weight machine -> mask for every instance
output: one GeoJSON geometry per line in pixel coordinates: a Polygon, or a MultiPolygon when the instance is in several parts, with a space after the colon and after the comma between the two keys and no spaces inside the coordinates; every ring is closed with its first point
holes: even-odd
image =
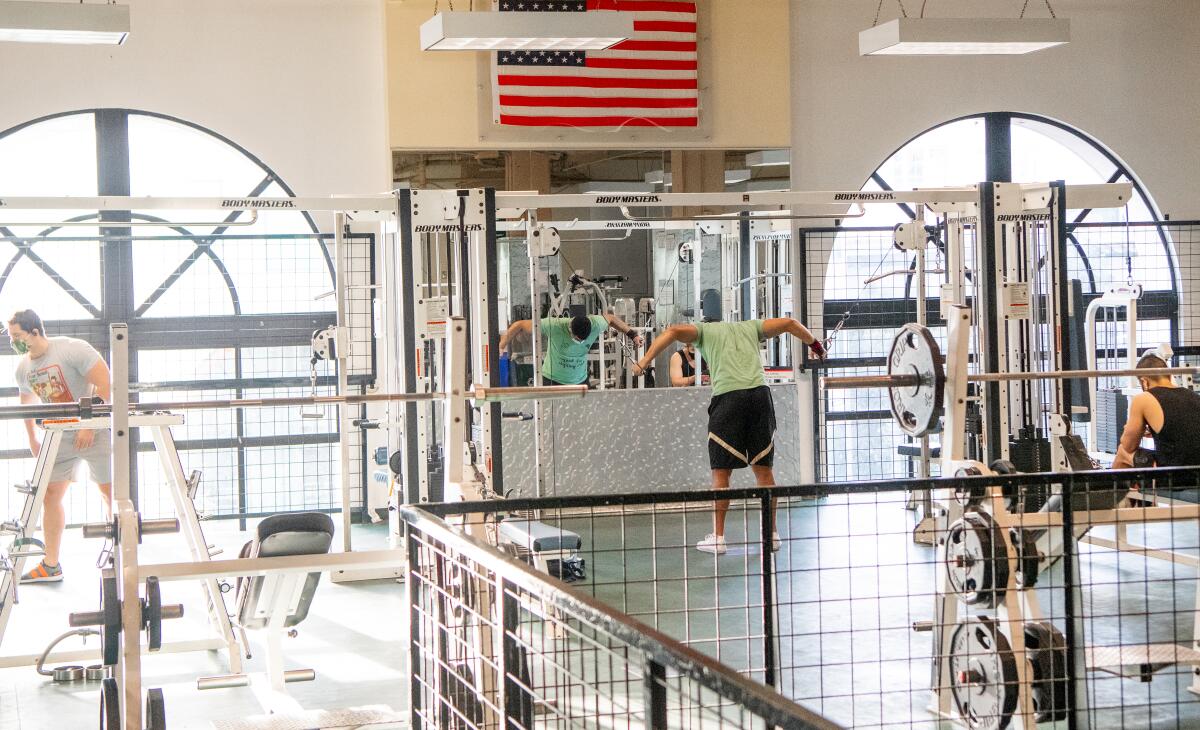
{"type": "MultiPolygon", "coordinates": [[[[1070,341],[1065,211],[1070,208],[1119,207],[1129,201],[1130,185],[1074,186],[983,183],[977,210],[943,211],[947,246],[947,282],[941,298],[949,345],[945,356],[924,324],[908,324],[897,333],[887,359],[888,375],[821,379],[825,388],[887,387],[896,423],[908,434],[922,438],[942,424],[941,469],[945,476],[986,476],[1019,471],[1076,471],[1094,468],[1080,439],[1071,432],[1071,389],[1079,379],[1147,374],[1133,369],[1067,371],[1063,366],[1070,341]],[[969,403],[978,402],[983,426],[976,434],[968,426],[969,403]],[[1023,461],[1019,470],[1010,459],[1023,461]]],[[[933,621],[917,623],[913,629],[933,632],[933,711],[943,718],[960,720],[973,729],[1033,728],[1036,723],[1073,716],[1077,727],[1088,727],[1086,672],[1141,665],[1200,664],[1200,652],[1184,646],[1156,644],[1110,648],[1082,646],[1082,620],[1072,615],[1064,632],[1045,620],[1033,589],[1041,572],[1072,550],[1086,528],[1064,524],[1063,495],[1001,490],[981,478],[977,487],[952,494],[936,489],[931,512],[937,544],[937,589],[933,621]],[[981,609],[995,611],[995,617],[968,614],[981,609]]],[[[1072,494],[1070,513],[1086,526],[1197,519],[1197,506],[1166,508],[1125,507],[1123,492],[1072,494]]],[[[897,229],[897,245],[913,244],[924,231],[897,229]]],[[[1157,373],[1192,377],[1197,368],[1164,368],[1157,373]]],[[[1078,583],[1069,586],[1068,604],[1083,605],[1078,583]]]]}

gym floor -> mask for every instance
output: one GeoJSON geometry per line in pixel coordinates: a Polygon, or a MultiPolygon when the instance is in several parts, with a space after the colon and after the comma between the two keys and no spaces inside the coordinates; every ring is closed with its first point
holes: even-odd
{"type": "MultiPolygon", "coordinates": [[[[309,617],[297,627],[298,637],[284,640],[285,667],[315,669],[316,681],[287,685],[290,693],[306,711],[385,706],[400,712],[408,705],[403,690],[406,664],[402,628],[403,585],[389,579],[335,584],[325,577],[317,590],[309,617]]],[[[83,539],[78,530],[67,530],[62,561],[67,577],[63,583],[19,587],[20,602],[14,609],[0,649],[4,655],[40,654],[53,638],[68,630],[67,613],[98,608],[100,575],[94,566],[101,542],[83,539]]],[[[143,655],[144,687],[163,687],[170,728],[208,728],[261,715],[262,710],[250,688],[196,690],[196,677],[229,673],[222,655],[210,652],[143,655]]],[[[99,705],[99,683],[56,684],[31,667],[0,669],[0,730],[95,727],[99,705]]],[[[195,583],[163,583],[163,602],[185,604],[185,618],[163,624],[164,642],[208,637],[204,596],[195,583]]],[[[238,531],[236,520],[204,522],[207,541],[224,549],[223,557],[236,555],[251,533],[238,531]]],[[[148,536],[141,552],[157,561],[183,560],[184,548],[177,535],[148,536]]],[[[382,548],[386,541],[386,525],[354,526],[355,549],[382,548]]],[[[248,632],[254,657],[244,663],[245,671],[263,671],[265,651],[255,632],[248,632]]],[[[80,639],[73,637],[59,644],[61,650],[80,648],[80,639]]],[[[89,636],[86,647],[98,647],[98,640],[89,636]]],[[[396,725],[371,725],[378,729],[396,725]]],[[[232,609],[232,593],[226,597],[232,609]]]]}

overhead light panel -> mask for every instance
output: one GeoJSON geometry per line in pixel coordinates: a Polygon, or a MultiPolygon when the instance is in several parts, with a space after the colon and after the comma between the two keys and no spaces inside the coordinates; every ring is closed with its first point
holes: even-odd
{"type": "Polygon", "coordinates": [[[480,51],[538,50],[577,51],[606,49],[633,36],[633,13],[612,11],[569,12],[451,12],[439,13],[420,26],[421,49],[445,51],[459,50],[480,51]]]}
{"type": "Polygon", "coordinates": [[[1070,39],[1069,19],[1047,18],[1013,19],[929,18],[900,18],[862,31],[859,35],[860,55],[1021,55],[1068,43],[1070,39]]]}
{"type": "Polygon", "coordinates": [[[790,165],[790,151],[786,149],[776,149],[748,153],[746,156],[746,165],[750,167],[777,166],[781,166],[790,165]]]}
{"type": "Polygon", "coordinates": [[[121,45],[130,33],[129,6],[103,3],[41,2],[25,0],[0,0],[0,42],[121,45]]]}
{"type": "Polygon", "coordinates": [[[725,184],[728,185],[732,185],[750,180],[752,176],[751,170],[747,169],[736,169],[732,170],[726,170],[724,174],[725,184]]]}
{"type": "Polygon", "coordinates": [[[663,170],[657,170],[644,173],[644,182],[650,185],[660,185],[666,187],[672,187],[672,174],[663,170]]]}

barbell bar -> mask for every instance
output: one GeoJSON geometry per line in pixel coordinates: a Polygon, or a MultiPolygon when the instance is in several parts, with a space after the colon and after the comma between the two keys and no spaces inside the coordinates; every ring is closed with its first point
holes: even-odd
{"type": "MultiPolygon", "coordinates": [[[[1148,377],[1153,376],[1194,375],[1200,372],[1200,367],[1174,367],[1172,368],[1135,368],[1108,370],[1084,370],[1041,372],[981,373],[968,374],[967,378],[968,382],[989,382],[1111,377],[1138,376],[1148,377]]],[[[889,375],[823,377],[820,384],[827,389],[886,388],[916,387],[927,381],[921,376],[914,374],[891,374],[889,375]]]]}
{"type": "MultiPolygon", "coordinates": [[[[225,409],[316,405],[359,404],[377,402],[423,402],[442,400],[459,393],[451,392],[371,394],[228,399],[209,399],[189,401],[162,401],[129,403],[129,411],[139,413],[200,409],[225,409]]],[[[85,398],[73,403],[30,404],[0,407],[0,419],[72,419],[111,415],[111,405],[85,398]]],[[[587,393],[585,385],[493,387],[478,385],[472,390],[465,391],[462,396],[475,401],[496,402],[535,398],[581,397],[587,393]]]]}
{"type": "MultiPolygon", "coordinates": [[[[836,377],[822,377],[820,385],[828,390],[870,388],[887,389],[892,414],[900,428],[911,436],[918,437],[936,431],[943,412],[946,378],[945,359],[931,331],[923,325],[909,323],[900,328],[895,335],[887,357],[887,373],[882,375],[836,377]]],[[[1037,381],[1103,377],[1193,375],[1200,371],[1200,367],[1160,368],[1056,371],[1046,372],[970,373],[965,376],[969,382],[1037,381]]]]}

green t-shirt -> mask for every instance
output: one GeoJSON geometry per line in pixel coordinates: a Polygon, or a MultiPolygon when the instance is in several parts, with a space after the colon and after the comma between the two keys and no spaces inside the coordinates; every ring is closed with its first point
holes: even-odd
{"type": "Polygon", "coordinates": [[[700,334],[696,342],[704,361],[708,364],[714,396],[737,390],[751,389],[765,384],[759,345],[762,339],[763,325],[761,319],[737,322],[709,322],[695,325],[700,334]]]}
{"type": "Polygon", "coordinates": [[[591,332],[583,342],[576,342],[571,335],[570,326],[571,318],[543,318],[540,322],[540,328],[547,341],[546,352],[542,365],[542,376],[563,384],[579,384],[585,382],[587,375],[587,353],[608,325],[606,318],[596,315],[589,315],[588,319],[591,323],[591,332]]]}

